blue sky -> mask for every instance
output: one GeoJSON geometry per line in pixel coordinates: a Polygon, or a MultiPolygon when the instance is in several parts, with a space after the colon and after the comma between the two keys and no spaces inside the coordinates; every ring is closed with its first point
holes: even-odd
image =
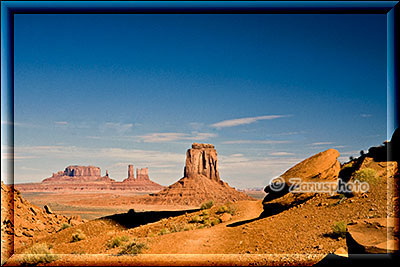
{"type": "Polygon", "coordinates": [[[240,188],[265,186],[268,181],[304,158],[332,147],[341,151],[341,161],[357,155],[360,150],[382,143],[386,138],[386,19],[383,15],[66,15],[16,14],[15,22],[15,182],[39,181],[71,164],[100,166],[104,175],[106,168],[114,179],[121,180],[127,176],[127,165],[132,163],[137,167],[148,167],[152,179],[166,186],[182,176],[186,151],[193,142],[213,143],[218,151],[221,177],[230,184],[240,188]]]}

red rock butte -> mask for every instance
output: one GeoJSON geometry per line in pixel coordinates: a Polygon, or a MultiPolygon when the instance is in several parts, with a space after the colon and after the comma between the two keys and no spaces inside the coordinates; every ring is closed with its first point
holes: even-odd
{"type": "Polygon", "coordinates": [[[107,170],[105,176],[101,176],[101,171],[100,167],[92,166],[84,166],[72,165],[65,168],[65,170],[53,173],[51,177],[45,179],[40,183],[35,183],[17,184],[14,186],[22,192],[61,191],[101,191],[116,190],[150,192],[157,192],[165,188],[151,180],[150,181],[148,168],[137,169],[136,179],[133,174],[134,170],[133,165],[128,165],[128,177],[121,182],[115,181],[114,179],[110,178],[107,170]]]}
{"type": "Polygon", "coordinates": [[[218,168],[218,164],[217,153],[214,146],[210,144],[203,144],[193,143],[192,148],[187,150],[186,157],[186,164],[184,168],[184,177],[161,191],[138,199],[139,203],[146,204],[169,205],[183,205],[196,206],[200,205],[206,201],[212,200],[217,203],[234,202],[240,200],[255,200],[244,193],[238,191],[220,179],[218,168]]]}

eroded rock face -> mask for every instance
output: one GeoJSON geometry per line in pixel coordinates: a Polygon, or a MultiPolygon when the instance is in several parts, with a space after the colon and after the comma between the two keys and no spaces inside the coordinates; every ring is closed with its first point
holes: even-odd
{"type": "Polygon", "coordinates": [[[91,166],[81,166],[73,165],[75,166],[67,166],[65,170],[63,175],[72,177],[87,176],[100,177],[101,175],[101,170],[99,167],[91,166]]]}
{"type": "Polygon", "coordinates": [[[399,233],[399,218],[373,218],[371,219],[366,219],[357,221],[354,223],[347,226],[347,231],[346,238],[348,249],[350,254],[365,253],[380,253],[384,254],[389,253],[394,253],[399,251],[399,241],[398,237],[399,233]]]}
{"type": "Polygon", "coordinates": [[[218,166],[217,153],[213,145],[209,144],[203,144],[193,143],[192,148],[187,150],[186,165],[184,171],[184,176],[189,178],[194,177],[201,175],[215,181],[219,181],[220,179],[218,170],[218,166]]]}

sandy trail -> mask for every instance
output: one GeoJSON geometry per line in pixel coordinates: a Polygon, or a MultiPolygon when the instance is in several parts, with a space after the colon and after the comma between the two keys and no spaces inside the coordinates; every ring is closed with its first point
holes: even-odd
{"type": "Polygon", "coordinates": [[[234,220],[220,224],[214,227],[187,232],[180,232],[172,234],[168,236],[161,236],[151,241],[150,248],[146,253],[153,254],[165,253],[194,254],[232,253],[230,248],[242,245],[240,238],[238,239],[237,231],[241,231],[241,226],[229,227],[229,225],[240,222],[258,218],[263,210],[261,201],[243,201],[239,208],[237,216],[234,220]],[[171,237],[174,241],[171,246],[171,237]]]}

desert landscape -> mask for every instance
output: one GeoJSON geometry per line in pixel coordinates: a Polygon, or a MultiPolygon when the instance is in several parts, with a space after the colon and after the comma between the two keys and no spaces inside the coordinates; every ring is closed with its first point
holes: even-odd
{"type": "Polygon", "coordinates": [[[4,13],[4,72],[2,76],[1,151],[1,266],[280,266],[373,263],[384,264],[399,257],[399,128],[395,109],[397,58],[393,59],[397,40],[395,3],[325,3],[316,3],[326,12],[320,15],[310,3],[228,2],[232,13],[223,11],[222,2],[165,3],[125,2],[32,2],[3,1],[4,13]],[[38,13],[30,12],[26,5],[33,7],[38,13]],[[375,15],[372,6],[380,11],[375,15]]]}
{"type": "MultiPolygon", "coordinates": [[[[188,265],[237,264],[246,265],[295,264],[310,265],[323,261],[330,254],[345,258],[355,254],[398,253],[398,153],[393,148],[398,145],[398,130],[391,141],[377,147],[370,147],[367,153],[344,164],[338,163],[339,151],[332,149],[326,150],[300,162],[281,175],[284,186],[290,186],[290,177],[302,178],[305,182],[338,181],[338,176],[346,183],[358,180],[368,181],[371,186],[367,192],[297,193],[284,191],[274,192],[272,183],[265,188],[266,197],[261,201],[234,189],[219,177],[217,153],[213,145],[194,143],[187,152],[183,178],[156,193],[131,194],[114,192],[94,193],[90,184],[110,184],[109,178],[99,180],[96,175],[85,171],[94,167],[70,167],[33,187],[26,184],[16,188],[2,184],[2,258],[5,266],[32,264],[58,266],[103,264],[110,265],[152,265],[169,264],[188,265]],[[70,184],[86,184],[85,189],[72,190],[70,184]],[[86,213],[99,217],[95,219],[84,219],[86,213]],[[57,189],[41,191],[41,187],[54,188],[57,184],[57,189]],[[83,175],[77,175],[75,170],[82,170],[83,175]],[[47,205],[46,201],[52,202],[54,209],[47,205]],[[99,209],[98,214],[89,209],[99,209]],[[101,216],[108,211],[113,214],[101,216]]],[[[132,178],[132,167],[128,167],[128,180],[132,178]]],[[[150,182],[147,175],[145,181],[150,182]]]]}

